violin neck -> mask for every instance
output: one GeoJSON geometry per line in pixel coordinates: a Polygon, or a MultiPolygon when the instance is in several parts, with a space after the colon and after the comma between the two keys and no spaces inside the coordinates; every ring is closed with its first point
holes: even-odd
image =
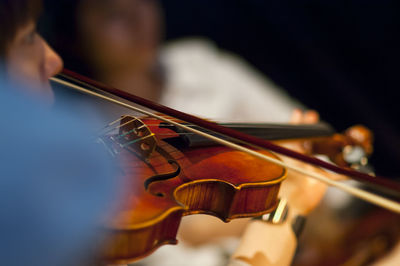
{"type": "MultiPolygon", "coordinates": [[[[325,137],[333,135],[335,132],[331,126],[325,123],[322,122],[310,125],[299,125],[277,124],[263,124],[241,123],[222,123],[221,125],[238,131],[250,135],[261,138],[265,140],[283,140],[307,138],[320,137],[325,137]]],[[[213,141],[199,135],[187,132],[177,128],[174,130],[178,133],[185,133],[180,135],[188,147],[194,147],[207,146],[215,144],[213,141]]],[[[188,126],[208,133],[219,137],[220,135],[193,125],[188,125],[188,126]]],[[[222,136],[222,138],[232,140],[228,137],[222,136]]]]}

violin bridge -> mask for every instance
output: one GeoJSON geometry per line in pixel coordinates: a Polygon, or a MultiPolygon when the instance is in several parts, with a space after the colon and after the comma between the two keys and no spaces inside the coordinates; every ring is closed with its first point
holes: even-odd
{"type": "Polygon", "coordinates": [[[150,130],[148,126],[139,119],[132,116],[125,115],[121,117],[119,129],[119,134],[113,137],[123,149],[124,148],[136,153],[145,159],[150,157],[153,152],[154,152],[157,145],[157,140],[154,133],[150,130]]]}

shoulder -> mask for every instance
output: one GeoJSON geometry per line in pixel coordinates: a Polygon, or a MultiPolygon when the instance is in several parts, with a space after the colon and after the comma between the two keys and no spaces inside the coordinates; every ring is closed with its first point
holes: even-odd
{"type": "MultiPolygon", "coordinates": [[[[166,44],[161,54],[161,59],[166,68],[167,76],[167,90],[174,98],[171,102],[178,101],[182,94],[190,97],[194,106],[197,101],[202,107],[204,102],[209,105],[213,103],[224,110],[223,117],[216,117],[231,120],[234,116],[236,120],[269,121],[287,121],[293,108],[300,105],[287,95],[282,89],[243,59],[233,53],[219,49],[215,44],[207,40],[199,38],[190,38],[176,41],[166,44]]],[[[174,107],[182,107],[182,103],[174,107]]]]}

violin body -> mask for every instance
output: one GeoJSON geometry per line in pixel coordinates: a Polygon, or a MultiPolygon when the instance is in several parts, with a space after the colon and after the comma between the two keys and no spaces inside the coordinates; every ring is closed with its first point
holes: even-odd
{"type": "MultiPolygon", "coordinates": [[[[119,136],[123,136],[117,144],[126,143],[130,144],[119,151],[118,157],[126,179],[128,183],[116,216],[107,224],[106,228],[110,235],[103,253],[103,260],[110,263],[127,263],[147,255],[163,244],[177,244],[176,235],[182,217],[191,214],[208,214],[213,215],[226,222],[234,218],[258,216],[272,211],[276,206],[280,185],[286,176],[285,168],[264,161],[242,152],[218,145],[192,149],[180,144],[175,137],[176,133],[170,129],[159,127],[160,122],[154,119],[131,122],[132,117],[124,117],[121,122],[119,136]]],[[[277,158],[267,151],[263,151],[267,155],[277,158]]]]}

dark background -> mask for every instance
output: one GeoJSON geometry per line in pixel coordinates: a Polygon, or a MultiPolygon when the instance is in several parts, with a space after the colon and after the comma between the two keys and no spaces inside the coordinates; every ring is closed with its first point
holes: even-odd
{"type": "Polygon", "coordinates": [[[390,176],[398,176],[400,172],[400,133],[397,91],[399,87],[399,56],[398,52],[400,45],[398,38],[400,21],[400,5],[398,1],[340,0],[281,0],[277,1],[257,0],[162,0],[166,21],[166,40],[190,36],[206,36],[213,40],[220,47],[240,55],[310,108],[318,110],[322,119],[329,122],[339,131],[357,123],[364,124],[375,133],[375,153],[370,159],[378,174],[390,176]]]}

